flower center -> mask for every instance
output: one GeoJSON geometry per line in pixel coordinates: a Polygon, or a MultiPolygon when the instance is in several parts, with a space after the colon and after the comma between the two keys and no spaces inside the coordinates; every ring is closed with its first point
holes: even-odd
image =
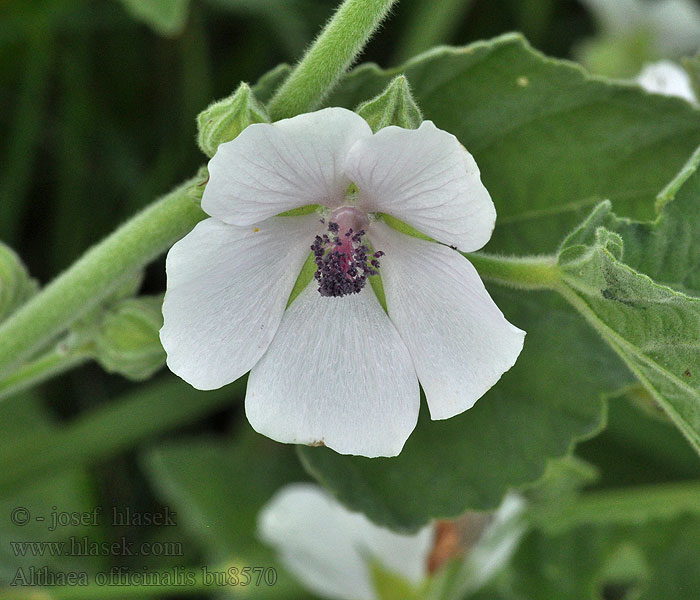
{"type": "Polygon", "coordinates": [[[366,283],[368,277],[377,274],[380,266],[378,259],[385,253],[378,251],[371,254],[368,246],[362,242],[369,224],[368,216],[356,208],[345,206],[333,210],[328,219],[328,232],[316,237],[311,247],[317,268],[314,276],[319,285],[318,290],[322,296],[342,297],[346,295],[360,292],[366,283]]]}

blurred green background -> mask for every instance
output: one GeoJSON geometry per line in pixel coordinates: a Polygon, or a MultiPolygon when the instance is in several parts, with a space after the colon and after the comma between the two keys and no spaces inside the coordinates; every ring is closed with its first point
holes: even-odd
{"type": "MultiPolygon", "coordinates": [[[[17,251],[34,277],[45,284],[127,218],[194,172],[206,160],[197,148],[195,116],[212,101],[232,93],[240,81],[253,82],[281,62],[295,62],[336,6],[336,0],[193,0],[167,31],[149,26],[137,10],[118,0],[0,0],[0,239],[17,251]]],[[[43,527],[18,529],[5,519],[14,506],[46,511],[55,505],[75,512],[97,506],[129,506],[135,511],[157,511],[168,505],[179,514],[176,528],[88,529],[90,536],[108,541],[123,534],[136,543],[146,540],[181,542],[183,557],[74,558],[72,567],[94,571],[122,563],[154,570],[177,564],[217,564],[237,556],[271,565],[271,554],[257,543],[253,533],[256,511],[280,484],[306,478],[291,448],[271,442],[251,432],[242,412],[243,384],[207,394],[196,392],[164,370],[148,384],[135,384],[89,364],[0,404],[0,584],[6,584],[22,562],[5,543],[15,539],[52,539],[43,527]]],[[[550,55],[566,58],[591,57],[591,64],[605,71],[605,61],[599,61],[611,38],[601,38],[600,52],[585,54],[586,44],[600,33],[595,17],[576,0],[402,0],[360,59],[390,68],[438,43],[464,44],[514,30],[522,31],[535,47],[550,55]]],[[[607,431],[579,448],[578,454],[600,468],[602,487],[681,480],[700,476],[697,458],[677,433],[652,414],[634,425],[648,428],[647,445],[635,446],[627,413],[636,409],[625,399],[612,410],[607,431]]],[[[142,291],[155,295],[165,289],[163,259],[149,266],[142,291]]],[[[612,74],[626,76],[652,54],[642,49],[623,65],[608,65],[612,74]]],[[[66,571],[66,556],[54,560],[66,571]]],[[[77,535],[86,529],[79,525],[69,530],[77,535]]],[[[267,597],[282,597],[282,587],[267,597]]]]}

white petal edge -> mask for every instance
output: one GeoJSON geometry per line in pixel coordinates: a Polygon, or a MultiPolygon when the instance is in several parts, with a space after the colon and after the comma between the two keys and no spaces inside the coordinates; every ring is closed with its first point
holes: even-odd
{"type": "Polygon", "coordinates": [[[340,297],[323,297],[318,293],[316,282],[312,281],[287,309],[277,332],[267,351],[250,373],[245,403],[248,420],[256,431],[280,442],[327,446],[340,453],[373,457],[398,455],[417,422],[420,398],[418,383],[408,351],[368,284],[360,293],[340,297]]]}
{"type": "Polygon", "coordinates": [[[371,129],[360,116],[344,108],[332,107],[282,120],[272,124],[254,124],[245,129],[237,138],[220,146],[208,165],[210,178],[202,197],[202,207],[205,212],[225,222],[242,226],[252,224],[289,210],[312,204],[321,204],[331,207],[337,206],[343,201],[350,182],[341,167],[351,146],[360,139],[371,136],[371,129]]]}
{"type": "Polygon", "coordinates": [[[186,236],[172,247],[166,259],[167,287],[163,306],[164,324],[159,336],[167,353],[167,364],[172,371],[196,388],[205,390],[218,388],[237,379],[251,369],[268,347],[280,322],[292,288],[310,251],[310,246],[320,225],[316,214],[299,217],[276,217],[253,226],[239,227],[223,223],[213,218],[202,221],[186,236]]]}
{"type": "Polygon", "coordinates": [[[262,540],[277,550],[285,566],[311,590],[324,596],[340,600],[375,600],[377,596],[373,588],[368,560],[376,560],[389,570],[417,585],[427,574],[427,562],[433,541],[433,529],[430,525],[411,535],[399,534],[374,524],[362,514],[349,511],[317,485],[301,483],[287,486],[279,491],[262,510],[258,520],[258,530],[262,540]]]}
{"type": "Polygon", "coordinates": [[[465,251],[479,250],[490,238],[495,224],[496,211],[489,194],[481,181],[479,170],[473,157],[459,142],[455,136],[437,128],[431,121],[424,121],[418,129],[410,130],[392,126],[382,129],[370,138],[361,139],[350,149],[345,168],[348,175],[358,187],[360,206],[371,212],[383,212],[403,221],[432,238],[465,251]]]}
{"type": "Polygon", "coordinates": [[[405,235],[380,222],[371,225],[369,234],[374,247],[387,253],[381,259],[381,274],[389,315],[410,351],[418,377],[425,393],[432,419],[446,419],[466,411],[513,366],[523,346],[525,333],[507,321],[486,290],[476,270],[466,258],[448,247],[405,235]]]}
{"type": "Polygon", "coordinates": [[[697,99],[693,90],[689,75],[686,72],[682,67],[670,61],[663,60],[654,63],[650,63],[645,66],[636,78],[636,82],[645,90],[649,92],[654,93],[682,98],[691,103],[697,103],[697,99]]]}

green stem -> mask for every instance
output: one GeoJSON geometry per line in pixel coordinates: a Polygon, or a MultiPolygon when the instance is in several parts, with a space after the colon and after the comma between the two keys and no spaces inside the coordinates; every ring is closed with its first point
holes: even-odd
{"type": "Polygon", "coordinates": [[[49,351],[38,358],[26,364],[10,375],[0,380],[0,400],[22,391],[40,383],[54,376],[58,375],[82,364],[92,358],[92,353],[85,349],[67,350],[59,346],[49,351]]]}
{"type": "Polygon", "coordinates": [[[245,377],[222,389],[205,392],[198,391],[176,378],[171,377],[166,380],[138,388],[121,399],[78,418],[75,422],[43,434],[30,433],[18,444],[16,439],[6,447],[0,445],[0,490],[7,490],[39,479],[49,473],[57,472],[68,467],[73,468],[90,465],[131,448],[142,440],[151,439],[156,435],[205,415],[243,397],[245,390],[245,377]]]}
{"type": "Polygon", "coordinates": [[[508,286],[523,289],[554,289],[561,280],[560,270],[556,262],[556,257],[543,256],[539,257],[504,257],[479,253],[465,255],[476,268],[482,277],[508,286]]]}
{"type": "Polygon", "coordinates": [[[21,308],[0,326],[0,373],[7,372],[57,336],[102,299],[125,277],[136,271],[158,256],[205,216],[186,191],[197,181],[194,177],[137,215],[89,251],[79,260],[21,308]]]}
{"type": "Polygon", "coordinates": [[[315,110],[338,80],[343,75],[385,17],[396,0],[345,0],[336,12],[296,67],[269,103],[268,109],[272,119],[276,120],[315,110]]]}

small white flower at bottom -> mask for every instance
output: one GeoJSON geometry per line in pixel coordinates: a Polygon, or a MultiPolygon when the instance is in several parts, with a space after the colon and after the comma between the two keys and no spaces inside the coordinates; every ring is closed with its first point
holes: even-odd
{"type": "Polygon", "coordinates": [[[399,579],[418,592],[428,579],[456,561],[460,561],[462,578],[449,584],[459,586],[450,590],[454,597],[466,597],[467,592],[475,592],[495,576],[508,564],[527,528],[522,517],[525,507],[524,499],[514,494],[508,494],[495,512],[467,512],[455,520],[433,522],[412,534],[400,534],[375,524],[360,513],[349,511],[321,487],[310,483],[290,484],[278,491],[262,510],[258,519],[258,532],[262,541],[276,550],[283,565],[307,587],[322,596],[339,600],[376,600],[377,573],[399,579]]]}
{"type": "Polygon", "coordinates": [[[321,488],[313,484],[293,484],[281,489],[265,507],[259,516],[258,529],[262,541],[275,548],[284,566],[308,588],[324,597],[340,600],[377,600],[370,564],[375,561],[388,571],[401,577],[414,586],[419,586],[428,573],[428,559],[433,546],[434,528],[428,525],[415,534],[403,535],[373,524],[363,514],[350,512],[321,488]]]}

